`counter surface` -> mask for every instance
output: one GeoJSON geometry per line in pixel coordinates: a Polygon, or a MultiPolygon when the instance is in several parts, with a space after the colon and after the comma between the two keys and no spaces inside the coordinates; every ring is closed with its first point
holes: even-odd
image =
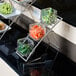
{"type": "Polygon", "coordinates": [[[11,76],[9,75],[14,76],[20,76],[7,64],[1,57],[0,60],[0,75],[3,76],[11,76]]]}

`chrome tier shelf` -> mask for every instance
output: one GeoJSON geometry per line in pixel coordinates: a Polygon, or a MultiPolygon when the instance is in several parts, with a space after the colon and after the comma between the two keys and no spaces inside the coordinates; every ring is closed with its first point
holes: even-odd
{"type": "MultiPolygon", "coordinates": [[[[53,31],[52,29],[63,19],[61,17],[57,16],[57,19],[55,23],[51,25],[47,26],[46,25],[46,29],[47,29],[49,30],[45,33],[47,34],[43,35],[45,36],[41,38],[34,47],[31,52],[28,56],[29,57],[24,58],[18,51],[16,51],[17,55],[19,55],[26,63],[28,61],[31,56],[32,56],[36,49],[39,45],[47,36],[47,35],[53,31]],[[48,29],[48,28],[49,28],[50,29],[48,29]]],[[[18,19],[20,15],[19,15],[13,20],[12,21],[9,26],[11,27],[14,22],[18,19]]],[[[2,35],[0,38],[0,40],[1,40],[8,30],[8,27],[7,29],[2,35]]],[[[17,2],[14,0],[9,0],[10,3],[14,6],[12,3],[12,1],[13,1],[19,4],[20,5],[22,5],[22,2],[21,4],[17,2]]],[[[34,0],[34,1],[30,3],[27,7],[27,8],[31,6],[36,0],[34,0]]],[[[21,13],[24,11],[26,10],[22,10],[21,9],[21,13]]],[[[26,7],[24,8],[26,9],[26,7]]],[[[29,13],[30,13],[30,12],[29,11],[29,13]]],[[[33,16],[32,15],[32,17],[33,17],[33,16]]],[[[28,35],[29,35],[29,34],[28,33],[28,35]]]]}
{"type": "MultiPolygon", "coordinates": [[[[21,55],[19,51],[16,51],[16,52],[26,63],[34,53],[36,49],[42,41],[46,38],[49,40],[47,37],[48,34],[52,32],[53,32],[53,28],[62,20],[62,18],[58,16],[58,18],[55,24],[53,24],[50,26],[46,26],[47,31],[43,38],[40,39],[34,47],[31,52],[27,57],[22,56],[22,53],[21,55]]],[[[50,41],[46,42],[50,44],[51,42],[50,41]]],[[[28,35],[29,37],[29,34],[28,35]]],[[[58,48],[58,47],[57,46],[57,48],[58,48]]]]}

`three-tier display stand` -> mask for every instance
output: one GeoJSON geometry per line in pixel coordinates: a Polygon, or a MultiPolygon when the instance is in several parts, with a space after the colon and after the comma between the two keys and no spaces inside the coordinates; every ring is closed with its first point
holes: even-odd
{"type": "MultiPolygon", "coordinates": [[[[20,15],[21,14],[25,11],[27,11],[28,10],[31,15],[32,19],[33,17],[32,13],[27,9],[31,8],[32,4],[37,0],[22,0],[22,2],[20,2],[16,0],[9,0],[9,1],[14,8],[14,4],[13,3],[17,4],[21,7],[21,10],[16,10],[16,7],[15,10],[17,12],[19,12],[9,16],[6,16],[4,15],[5,18],[9,18],[13,16],[17,15],[15,19],[14,17],[14,21],[13,19],[12,21],[7,29],[7,30],[4,31],[0,38],[0,41],[9,29],[9,27],[11,27],[14,22],[17,20],[18,20],[18,19],[20,15]],[[24,8],[23,10],[22,8],[23,6],[24,8]]],[[[32,50],[27,57],[26,57],[19,53],[20,52],[16,49],[17,51],[16,52],[17,56],[18,54],[26,63],[34,53],[36,49],[42,41],[46,38],[48,34],[52,32],[54,27],[63,19],[61,17],[57,16],[57,18],[54,24],[53,22],[52,24],[47,26],[47,24],[46,24],[41,21],[39,22],[41,23],[45,26],[46,30],[46,34],[38,41],[37,41],[35,45],[34,43],[34,48],[33,46],[32,50]]],[[[33,42],[34,40],[33,41],[29,36],[29,35],[28,33],[27,37],[25,37],[23,43],[25,42],[26,38],[27,38],[31,39],[33,42]]],[[[47,38],[48,42],[46,42],[50,44],[49,38],[47,38]]],[[[3,16],[3,15],[2,14],[2,16],[3,16]]],[[[34,20],[35,22],[35,19],[34,20]]],[[[41,20],[41,19],[40,18],[40,20],[41,20]]],[[[38,22],[37,21],[37,23],[38,23],[38,22]]],[[[13,28],[11,28],[11,29],[12,29],[13,28]]],[[[57,48],[58,48],[58,47],[57,46],[57,48]]]]}

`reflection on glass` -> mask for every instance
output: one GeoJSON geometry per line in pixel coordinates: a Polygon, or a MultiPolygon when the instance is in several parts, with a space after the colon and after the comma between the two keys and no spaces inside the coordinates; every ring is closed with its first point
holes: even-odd
{"type": "Polygon", "coordinates": [[[25,3],[23,2],[28,3],[35,1],[33,0],[14,0],[15,2],[20,3],[25,3]]]}

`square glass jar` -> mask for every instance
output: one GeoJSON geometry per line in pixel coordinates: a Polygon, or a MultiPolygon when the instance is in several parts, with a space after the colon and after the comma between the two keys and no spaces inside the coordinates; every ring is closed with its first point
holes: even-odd
{"type": "Polygon", "coordinates": [[[44,36],[46,33],[46,28],[44,24],[40,23],[32,23],[34,24],[30,24],[29,27],[29,35],[33,40],[38,41],[43,37],[44,37],[44,36]]]}
{"type": "Polygon", "coordinates": [[[45,23],[46,25],[50,25],[55,24],[55,23],[57,20],[57,11],[56,10],[51,8],[51,7],[47,8],[41,10],[41,14],[40,19],[41,19],[41,23],[45,23]]]}
{"type": "Polygon", "coordinates": [[[17,42],[17,53],[18,51],[20,55],[21,54],[23,56],[28,57],[32,50],[34,46],[34,42],[30,39],[27,37],[25,38],[19,39],[17,42]]]}

